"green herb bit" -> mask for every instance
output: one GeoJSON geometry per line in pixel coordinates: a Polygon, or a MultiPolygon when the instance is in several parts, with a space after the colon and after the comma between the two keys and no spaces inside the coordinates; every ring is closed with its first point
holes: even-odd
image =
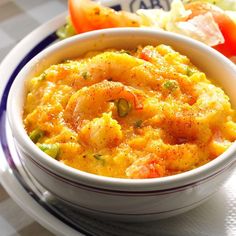
{"type": "Polygon", "coordinates": [[[187,68],[186,75],[189,76],[193,75],[195,72],[193,69],[188,66],[187,68]]]}
{"type": "Polygon", "coordinates": [[[64,60],[60,63],[63,64],[67,64],[71,62],[71,60],[67,59],[64,60]]]}
{"type": "Polygon", "coordinates": [[[126,99],[122,98],[120,98],[117,103],[118,114],[120,117],[124,117],[127,116],[131,109],[131,105],[126,99]]]}
{"type": "Polygon", "coordinates": [[[141,128],[143,121],[142,120],[138,120],[134,123],[134,127],[137,128],[141,128]]]}
{"type": "Polygon", "coordinates": [[[43,137],[44,136],[44,132],[43,131],[39,129],[36,129],[32,131],[29,135],[30,139],[35,143],[37,143],[39,139],[43,137]]]}
{"type": "Polygon", "coordinates": [[[169,90],[172,91],[176,90],[178,87],[178,83],[174,80],[169,80],[167,81],[163,84],[164,88],[169,90]]]}
{"type": "Polygon", "coordinates": [[[100,161],[103,166],[105,164],[105,160],[103,159],[101,154],[94,154],[93,156],[96,160],[100,161]]]}
{"type": "Polygon", "coordinates": [[[83,73],[82,71],[82,76],[84,80],[87,80],[89,77],[89,72],[85,71],[83,73]]]}
{"type": "Polygon", "coordinates": [[[120,52],[121,53],[125,53],[129,55],[131,55],[131,53],[127,50],[122,49],[120,52]]]}
{"type": "Polygon", "coordinates": [[[40,81],[45,80],[47,76],[46,72],[44,72],[39,76],[38,80],[40,81]]]}
{"type": "Polygon", "coordinates": [[[57,159],[59,154],[59,144],[38,144],[38,147],[44,152],[50,156],[55,159],[57,159]]]}
{"type": "Polygon", "coordinates": [[[100,154],[94,154],[93,157],[98,160],[103,160],[102,157],[102,155],[100,154]]]}

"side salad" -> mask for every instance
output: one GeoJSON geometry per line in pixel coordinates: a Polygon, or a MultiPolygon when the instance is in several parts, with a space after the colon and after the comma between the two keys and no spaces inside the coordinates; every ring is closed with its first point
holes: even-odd
{"type": "Polygon", "coordinates": [[[149,27],[185,35],[200,41],[214,48],[236,63],[236,0],[230,0],[173,0],[170,11],[165,11],[161,9],[147,9],[149,10],[140,9],[135,13],[125,12],[127,11],[116,11],[108,7],[105,7],[98,3],[90,0],[68,0],[69,14],[66,25],[59,29],[57,33],[60,38],[65,38],[70,37],[76,34],[99,29],[118,27],[149,27]]]}

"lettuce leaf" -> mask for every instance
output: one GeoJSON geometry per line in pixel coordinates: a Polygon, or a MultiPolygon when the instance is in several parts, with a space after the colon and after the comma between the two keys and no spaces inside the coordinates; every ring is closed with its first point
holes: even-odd
{"type": "Polygon", "coordinates": [[[168,31],[184,35],[193,38],[206,44],[210,46],[214,46],[219,44],[224,43],[224,38],[220,30],[211,13],[208,13],[203,15],[197,16],[192,19],[188,20],[188,16],[191,14],[191,10],[186,10],[182,1],[180,0],[174,0],[171,5],[170,11],[165,11],[160,9],[146,10],[138,10],[137,14],[141,16],[143,20],[145,26],[153,27],[154,28],[159,28],[168,31]]]}
{"type": "Polygon", "coordinates": [[[213,4],[225,10],[227,10],[236,11],[236,1],[234,0],[183,0],[184,5],[185,4],[197,1],[206,2],[213,4]]]}
{"type": "Polygon", "coordinates": [[[76,32],[69,17],[67,17],[66,22],[67,23],[56,31],[57,35],[60,39],[64,39],[72,36],[76,34],[76,32]]]}

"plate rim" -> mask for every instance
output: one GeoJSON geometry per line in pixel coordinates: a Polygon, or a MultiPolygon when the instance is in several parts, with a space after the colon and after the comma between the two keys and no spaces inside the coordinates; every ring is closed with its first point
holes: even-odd
{"type": "MultiPolygon", "coordinates": [[[[0,167],[0,181],[5,190],[7,191],[10,196],[23,210],[44,227],[50,231],[57,235],[78,235],[85,236],[82,233],[75,230],[54,216],[40,205],[37,201],[32,198],[29,194],[23,187],[12,172],[12,170],[6,160],[4,152],[0,144],[0,154],[5,157],[0,159],[0,163],[4,165],[0,167]],[[8,185],[10,182],[13,186],[8,185]],[[16,190],[18,194],[15,194],[16,190]],[[19,195],[23,197],[19,198],[19,195]]],[[[14,71],[8,68],[9,76],[4,76],[3,69],[6,65],[8,65],[14,56],[20,49],[24,45],[28,44],[39,32],[41,33],[41,38],[34,42],[34,46],[51,33],[55,32],[56,29],[64,23],[66,18],[67,12],[64,12],[41,25],[34,30],[21,40],[7,55],[0,63],[0,75],[3,79],[1,82],[0,95],[0,99],[4,99],[3,94],[6,88],[7,83],[9,82],[10,75],[14,71]],[[51,25],[55,26],[52,28],[48,27],[51,25]]],[[[17,64],[16,62],[14,68],[15,68],[21,60],[19,59],[17,64]]],[[[31,52],[31,48],[28,48],[25,51],[31,52]]],[[[22,59],[24,57],[20,56],[18,57],[22,59]]],[[[6,116],[6,114],[2,115],[2,116],[6,116]]],[[[1,117],[0,118],[1,123],[1,117]]]]}

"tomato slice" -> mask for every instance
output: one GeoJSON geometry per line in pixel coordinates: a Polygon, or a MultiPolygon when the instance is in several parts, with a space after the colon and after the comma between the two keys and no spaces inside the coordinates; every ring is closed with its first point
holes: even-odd
{"type": "Polygon", "coordinates": [[[218,20],[216,20],[223,35],[225,40],[225,42],[224,44],[220,44],[216,46],[215,45],[215,49],[219,51],[223,54],[228,57],[231,57],[236,55],[236,24],[226,15],[222,15],[218,17],[218,20]]]}
{"type": "Polygon", "coordinates": [[[137,27],[141,25],[141,18],[135,14],[127,12],[122,11],[118,12],[108,7],[104,7],[97,3],[89,0],[69,0],[69,10],[72,23],[75,28],[77,33],[81,33],[89,31],[107,28],[120,27],[137,27]]]}
{"type": "Polygon", "coordinates": [[[228,57],[231,57],[236,55],[236,24],[225,12],[225,11],[211,4],[204,2],[195,2],[188,4],[184,7],[192,11],[192,13],[189,18],[193,18],[195,16],[207,13],[207,12],[211,12],[213,16],[215,21],[218,25],[220,30],[221,30],[223,37],[224,35],[225,42],[214,47],[217,50],[223,54],[228,57]]]}
{"type": "Polygon", "coordinates": [[[88,0],[69,0],[69,10],[71,19],[77,33],[81,33],[98,29],[112,27],[112,26],[109,21],[104,21],[104,19],[101,19],[101,9],[103,12],[104,15],[106,10],[105,8],[102,9],[100,5],[96,3],[92,2],[88,0]]]}

